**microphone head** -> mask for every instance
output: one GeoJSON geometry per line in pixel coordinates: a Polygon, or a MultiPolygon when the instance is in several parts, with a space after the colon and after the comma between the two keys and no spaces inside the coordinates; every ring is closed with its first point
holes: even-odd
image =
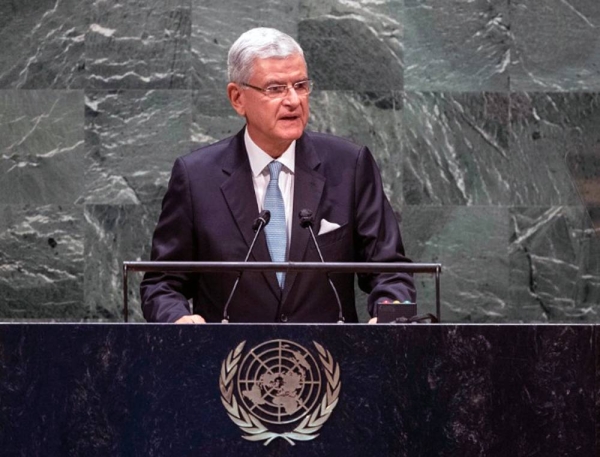
{"type": "Polygon", "coordinates": [[[259,227],[261,223],[265,226],[269,223],[271,214],[269,210],[264,210],[259,213],[259,214],[258,218],[254,221],[253,225],[253,229],[254,231],[258,230],[259,227]]]}
{"type": "Polygon", "coordinates": [[[307,209],[303,209],[299,212],[298,216],[300,220],[300,224],[302,228],[305,228],[312,227],[313,223],[313,214],[311,210],[307,209]]]}

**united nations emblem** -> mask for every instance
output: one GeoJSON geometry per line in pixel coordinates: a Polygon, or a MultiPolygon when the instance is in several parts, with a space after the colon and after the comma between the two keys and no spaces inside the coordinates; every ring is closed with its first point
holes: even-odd
{"type": "Polygon", "coordinates": [[[291,341],[276,339],[261,344],[253,348],[244,356],[243,352],[246,341],[244,341],[228,354],[221,367],[220,382],[221,399],[231,420],[245,433],[242,437],[251,441],[263,441],[266,446],[276,438],[282,438],[294,446],[296,441],[308,441],[316,438],[320,429],[329,418],[338,401],[341,387],[339,364],[334,362],[330,352],[317,343],[313,342],[318,354],[316,359],[305,347],[291,341]]]}

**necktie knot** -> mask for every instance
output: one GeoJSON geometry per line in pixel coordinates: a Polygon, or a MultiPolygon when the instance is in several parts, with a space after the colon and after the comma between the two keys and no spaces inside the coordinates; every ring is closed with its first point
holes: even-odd
{"type": "Polygon", "coordinates": [[[283,165],[281,162],[273,161],[268,164],[270,175],[270,179],[276,181],[278,180],[279,176],[281,170],[283,165]]]}

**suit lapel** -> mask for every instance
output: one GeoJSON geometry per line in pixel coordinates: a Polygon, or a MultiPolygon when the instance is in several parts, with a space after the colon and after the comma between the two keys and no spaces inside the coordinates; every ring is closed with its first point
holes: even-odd
{"type": "MultiPolygon", "coordinates": [[[[292,216],[291,242],[289,252],[289,262],[300,262],[304,260],[306,250],[310,241],[310,234],[308,230],[301,227],[297,216],[301,209],[310,209],[316,216],[325,183],[325,177],[317,171],[320,161],[309,138],[306,133],[298,140],[296,147],[296,153],[294,187],[294,198],[292,216]]],[[[297,273],[289,272],[286,277],[282,300],[285,301],[296,279],[297,273]]]]}
{"type": "MultiPolygon", "coordinates": [[[[252,173],[244,142],[244,129],[232,139],[231,150],[224,158],[223,165],[223,172],[228,175],[221,186],[221,190],[239,230],[249,249],[254,235],[252,226],[258,214],[258,209],[252,179],[252,173]]],[[[264,232],[257,240],[249,260],[271,262],[264,232]]],[[[281,293],[274,271],[262,274],[278,300],[281,293]]]]}

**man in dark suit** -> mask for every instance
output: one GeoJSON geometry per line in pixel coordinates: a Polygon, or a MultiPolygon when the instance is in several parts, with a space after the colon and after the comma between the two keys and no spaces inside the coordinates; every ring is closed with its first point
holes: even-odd
{"type": "MultiPolygon", "coordinates": [[[[228,60],[229,73],[228,96],[233,108],[246,119],[246,127],[236,135],[176,159],[153,240],[151,260],[174,261],[242,261],[254,236],[253,223],[261,209],[270,209],[272,219],[258,240],[250,260],[261,261],[319,261],[308,231],[299,225],[297,213],[307,208],[314,213],[314,227],[324,259],[331,262],[410,262],[405,256],[397,221],[382,188],[380,174],[369,150],[337,137],[304,131],[309,116],[308,97],[312,88],[302,50],[292,38],[274,29],[258,28],[246,32],[232,45],[228,60]]],[[[338,315],[337,301],[324,273],[290,273],[285,274],[245,272],[227,312],[232,322],[336,322],[338,315]]],[[[146,273],[141,286],[142,305],[147,321],[189,323],[215,322],[222,320],[224,307],[237,274],[170,274],[146,273]],[[188,309],[189,298],[193,305],[193,312],[188,309]]],[[[379,299],[415,300],[413,278],[407,274],[359,275],[359,286],[369,294],[369,313],[374,314],[374,303],[379,299]]],[[[352,274],[336,274],[331,276],[339,292],[346,322],[357,322],[352,274]]]]}

